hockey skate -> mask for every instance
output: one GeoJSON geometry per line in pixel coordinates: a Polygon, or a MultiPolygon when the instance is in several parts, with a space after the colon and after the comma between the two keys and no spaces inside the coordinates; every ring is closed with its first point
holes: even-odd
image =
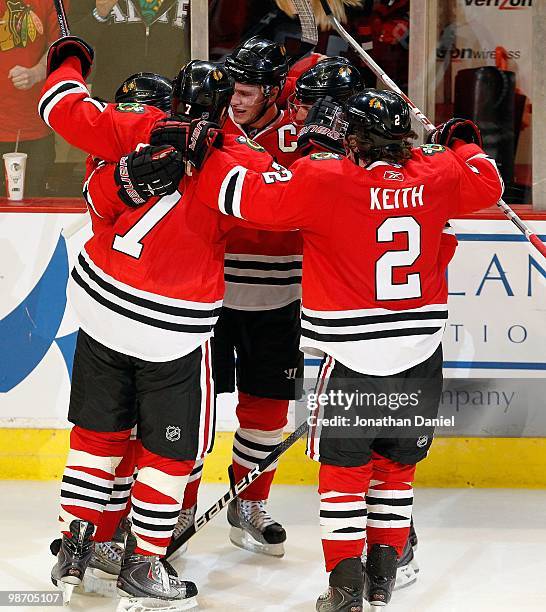
{"type": "Polygon", "coordinates": [[[390,601],[395,583],[397,570],[397,553],[394,547],[386,545],[375,544],[369,552],[366,564],[364,596],[371,606],[386,606],[390,601]]]}
{"type": "Polygon", "coordinates": [[[69,604],[74,588],[81,584],[92,555],[93,549],[92,535],[95,527],[92,523],[80,520],[73,520],[70,524],[70,538],[64,534],[59,546],[55,540],[51,546],[52,553],[57,547],[57,562],[52,569],[51,576],[52,583],[63,592],[63,600],[65,604],[69,604]]]}
{"type": "Polygon", "coordinates": [[[177,612],[191,609],[197,607],[196,597],[197,593],[196,585],[192,582],[180,580],[169,564],[156,556],[142,555],[134,552],[137,540],[130,534],[128,539],[120,573],[117,583],[118,593],[121,597],[116,612],[177,612]]]}
{"type": "Polygon", "coordinates": [[[395,586],[393,590],[396,590],[407,587],[416,582],[417,578],[417,574],[419,570],[416,562],[414,558],[414,554],[410,539],[408,538],[402,554],[398,561],[395,586]],[[418,569],[414,569],[416,565],[418,569]]]}
{"type": "Polygon", "coordinates": [[[265,509],[266,501],[262,500],[254,501],[237,498],[229,503],[227,515],[231,527],[230,534],[231,543],[239,547],[254,552],[277,557],[284,557],[284,542],[286,538],[286,533],[283,527],[273,519],[265,509]]]}
{"type": "Polygon", "coordinates": [[[363,606],[364,568],[360,558],[343,559],[334,569],[331,573],[329,579],[329,587],[327,591],[319,597],[316,603],[316,612],[362,612],[363,606]]]}
{"type": "Polygon", "coordinates": [[[190,526],[194,523],[195,519],[197,506],[195,505],[190,508],[181,510],[177,523],[175,526],[172,538],[166,553],[166,558],[172,561],[175,560],[186,552],[188,547],[187,542],[181,543],[180,540],[181,536],[186,530],[190,526]]]}

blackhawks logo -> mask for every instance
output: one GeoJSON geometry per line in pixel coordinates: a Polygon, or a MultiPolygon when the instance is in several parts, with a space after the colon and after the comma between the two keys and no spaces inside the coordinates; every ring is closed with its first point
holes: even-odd
{"type": "Polygon", "coordinates": [[[265,149],[260,145],[254,141],[250,139],[243,136],[238,136],[235,141],[239,143],[239,144],[243,144],[247,146],[253,150],[259,152],[265,152],[265,149]]]}
{"type": "Polygon", "coordinates": [[[431,156],[432,156],[438,153],[442,153],[446,151],[446,149],[444,146],[436,144],[425,144],[420,146],[421,149],[424,155],[431,156]]]}
{"type": "Polygon", "coordinates": [[[38,36],[42,36],[44,33],[43,23],[35,12],[25,3],[19,0],[7,0],[5,13],[0,15],[0,51],[7,51],[14,48],[24,48],[35,41],[38,36]]]}
{"type": "Polygon", "coordinates": [[[144,113],[145,109],[143,105],[139,103],[118,103],[116,106],[116,110],[120,112],[127,113],[144,113]]]}
{"type": "Polygon", "coordinates": [[[329,160],[334,159],[339,160],[343,158],[341,155],[335,153],[329,152],[318,152],[310,155],[310,159],[316,161],[325,160],[329,160]]]}

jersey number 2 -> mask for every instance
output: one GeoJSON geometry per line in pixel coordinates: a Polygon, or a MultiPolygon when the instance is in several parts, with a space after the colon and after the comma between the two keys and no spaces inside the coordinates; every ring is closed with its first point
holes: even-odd
{"type": "Polygon", "coordinates": [[[407,233],[407,249],[400,251],[387,251],[377,260],[375,268],[376,284],[376,297],[377,301],[401,300],[421,297],[421,282],[419,273],[409,274],[405,283],[393,283],[393,269],[400,267],[412,266],[421,254],[421,228],[418,222],[411,216],[403,217],[392,217],[385,220],[377,229],[376,239],[378,243],[392,242],[398,233],[407,233]]]}
{"type": "Polygon", "coordinates": [[[179,200],[182,195],[178,192],[175,193],[161,198],[123,235],[116,234],[112,246],[114,250],[121,252],[138,260],[142,253],[143,245],[140,241],[172,210],[179,200]]]}

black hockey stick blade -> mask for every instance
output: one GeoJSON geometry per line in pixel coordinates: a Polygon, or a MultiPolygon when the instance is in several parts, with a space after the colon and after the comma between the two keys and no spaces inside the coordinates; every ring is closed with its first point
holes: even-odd
{"type": "Polygon", "coordinates": [[[61,36],[65,37],[70,35],[70,32],[66,15],[65,9],[63,4],[63,0],[53,0],[55,8],[60,29],[61,36]]]}
{"type": "Polygon", "coordinates": [[[175,552],[209,522],[224,508],[253,482],[272,464],[301,437],[306,434],[309,427],[307,419],[291,434],[282,442],[266,457],[249,472],[246,475],[243,479],[231,486],[229,490],[214,504],[190,526],[182,533],[175,543],[171,542],[172,546],[169,546],[168,556],[175,552]]]}

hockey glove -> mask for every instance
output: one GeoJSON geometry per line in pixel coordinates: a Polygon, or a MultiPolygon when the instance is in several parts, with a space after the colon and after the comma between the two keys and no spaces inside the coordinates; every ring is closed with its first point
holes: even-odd
{"type": "Polygon", "coordinates": [[[80,61],[83,79],[86,79],[89,75],[93,64],[94,54],[93,48],[81,38],[72,36],[62,37],[52,43],[48,50],[47,59],[47,77],[55,70],[58,69],[65,60],[71,57],[77,57],[80,61]]]}
{"type": "Polygon", "coordinates": [[[174,193],[177,189],[184,172],[181,153],[177,151],[174,147],[168,146],[155,147],[146,145],[141,149],[121,158],[116,167],[114,175],[115,182],[119,186],[118,195],[123,202],[130,207],[136,208],[144,204],[152,197],[164,196],[174,193]]]}
{"type": "Polygon", "coordinates": [[[472,143],[476,144],[483,149],[483,143],[479,127],[472,121],[468,119],[457,118],[453,118],[444,123],[440,124],[435,130],[428,135],[427,142],[433,144],[437,144],[449,147],[453,145],[455,140],[461,140],[467,143],[472,143]]]}
{"type": "Polygon", "coordinates": [[[186,157],[188,164],[198,170],[203,166],[204,162],[208,156],[212,147],[221,148],[223,141],[223,135],[218,125],[214,123],[203,120],[193,120],[190,124],[190,129],[187,146],[186,157]]]}
{"type": "Polygon", "coordinates": [[[317,147],[324,150],[345,155],[345,150],[343,144],[343,140],[346,129],[346,124],[341,120],[342,110],[342,106],[334,102],[332,97],[328,96],[316,101],[311,108],[306,118],[304,126],[299,132],[297,144],[301,148],[303,153],[308,153],[312,147],[317,147]]]}
{"type": "Polygon", "coordinates": [[[157,121],[153,127],[150,136],[150,144],[155,146],[168,145],[173,147],[182,153],[186,152],[190,127],[189,122],[182,122],[178,120],[170,118],[164,118],[157,121]]]}

